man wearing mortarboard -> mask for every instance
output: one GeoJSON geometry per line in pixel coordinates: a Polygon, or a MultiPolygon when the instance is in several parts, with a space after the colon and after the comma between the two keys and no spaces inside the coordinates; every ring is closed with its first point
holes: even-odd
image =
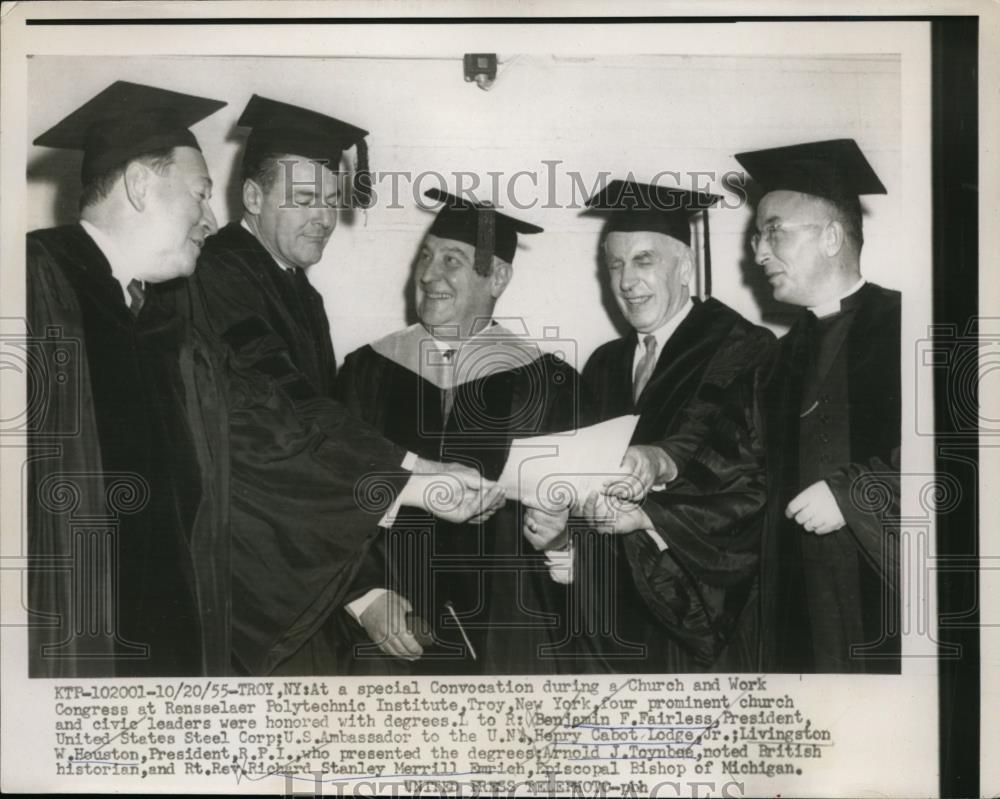
{"type": "Polygon", "coordinates": [[[197,418],[187,413],[199,390],[187,365],[204,353],[188,325],[159,301],[157,289],[166,280],[191,274],[204,241],[217,227],[209,203],[213,184],[191,127],[226,103],[118,80],[35,140],[36,145],[82,151],[80,222],[33,232],[27,236],[27,307],[30,330],[54,360],[31,378],[44,407],[30,425],[29,506],[29,607],[36,616],[30,631],[30,673],[34,676],[168,676],[206,673],[215,655],[213,637],[200,621],[219,609],[202,589],[197,554],[207,531],[195,522],[202,496],[200,453],[205,448],[197,418]],[[44,343],[52,328],[60,338],[44,343]]]}
{"type": "Polygon", "coordinates": [[[737,159],[764,191],[756,212],[756,231],[752,240],[755,257],[771,285],[776,299],[805,309],[778,345],[774,367],[761,396],[768,458],[768,505],[762,567],[763,668],[769,671],[814,672],[899,672],[898,545],[892,534],[899,515],[900,387],[900,293],[866,282],[861,274],[862,216],[859,194],[884,194],[886,190],[853,139],[839,139],[737,154],[737,159]]]}
{"type": "Polygon", "coordinates": [[[716,204],[718,196],[618,179],[588,201],[588,207],[608,217],[602,233],[603,272],[630,332],[599,347],[587,361],[582,377],[595,402],[599,420],[635,413],[640,417],[622,466],[639,485],[609,499],[594,495],[584,504],[582,515],[598,526],[578,538],[574,580],[588,628],[581,641],[581,670],[631,672],[741,671],[755,668],[757,555],[764,498],[762,453],[753,432],[753,384],[773,336],[714,298],[696,298],[695,255],[691,247],[692,217],[716,204]]]}
{"type": "MultiPolygon", "coordinates": [[[[497,210],[494,206],[432,189],[425,196],[443,203],[421,243],[414,276],[417,323],[348,354],[338,382],[345,404],[391,439],[424,457],[468,463],[492,480],[500,477],[514,438],[574,430],[582,409],[577,372],[562,359],[493,319],[495,306],[511,279],[519,235],[540,233],[542,229],[497,210]]],[[[521,536],[522,505],[511,501],[488,521],[454,525],[414,513],[401,517],[365,565],[349,610],[373,642],[355,650],[357,671],[391,670],[394,661],[378,664],[378,651],[393,656],[398,669],[410,662],[413,673],[543,673],[569,669],[561,643],[566,616],[565,589],[549,578],[547,557],[521,536]]]]}
{"type": "Polygon", "coordinates": [[[345,149],[357,147],[360,172],[366,169],[365,131],[321,113],[254,95],[236,124],[250,128],[242,159],[242,219],[225,226],[205,244],[196,275],[178,295],[199,329],[214,337],[228,358],[231,569],[219,579],[231,579],[230,641],[236,673],[327,674],[338,672],[338,629],[334,620],[351,579],[375,533],[373,506],[380,496],[397,495],[405,504],[426,507],[436,497],[424,489],[446,470],[456,493],[453,501],[432,509],[437,514],[461,520],[503,500],[496,486],[485,488],[477,471],[424,459],[394,444],[352,416],[334,398],[336,364],[323,300],[305,276],[305,269],[318,262],[336,224],[341,185],[337,172],[345,149]]]}

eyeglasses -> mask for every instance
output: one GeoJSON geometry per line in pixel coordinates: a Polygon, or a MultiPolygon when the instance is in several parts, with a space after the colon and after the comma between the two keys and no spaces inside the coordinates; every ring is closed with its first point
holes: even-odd
{"type": "Polygon", "coordinates": [[[757,250],[761,241],[765,241],[772,248],[777,244],[781,242],[786,232],[790,229],[806,227],[821,227],[827,223],[812,222],[790,223],[769,223],[751,237],[751,246],[754,251],[757,250]]]}

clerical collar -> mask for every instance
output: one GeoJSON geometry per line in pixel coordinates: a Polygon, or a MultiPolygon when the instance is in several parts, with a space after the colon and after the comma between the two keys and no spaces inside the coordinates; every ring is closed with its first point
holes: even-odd
{"type": "MultiPolygon", "coordinates": [[[[110,265],[112,277],[117,281],[122,291],[126,306],[131,305],[132,299],[128,292],[127,287],[132,280],[137,279],[133,271],[130,261],[124,257],[112,238],[88,221],[81,218],[80,225],[101,251],[110,265]]],[[[146,285],[145,281],[139,280],[144,290],[146,285]]]]}
{"type": "MultiPolygon", "coordinates": [[[[662,352],[666,343],[694,307],[693,300],[689,297],[684,306],[669,320],[659,328],[650,333],[655,337],[657,345],[657,353],[662,352]]],[[[635,331],[640,346],[648,333],[642,333],[635,331]]]]}
{"type": "Polygon", "coordinates": [[[855,284],[843,293],[828,301],[816,306],[808,307],[808,310],[814,314],[817,318],[821,318],[835,314],[840,312],[842,300],[854,294],[863,287],[866,281],[862,276],[855,284]]]}
{"type": "Polygon", "coordinates": [[[283,272],[288,272],[298,268],[284,262],[263,243],[260,238],[250,227],[247,223],[245,218],[241,218],[240,224],[244,229],[256,238],[267,251],[277,265],[283,272]]]}

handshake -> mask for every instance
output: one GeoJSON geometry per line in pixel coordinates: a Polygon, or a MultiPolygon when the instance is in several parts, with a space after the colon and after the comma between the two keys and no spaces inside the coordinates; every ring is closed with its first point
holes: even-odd
{"type": "Polygon", "coordinates": [[[457,463],[444,463],[417,458],[410,478],[400,493],[398,504],[420,508],[443,520],[456,523],[478,523],[488,519],[502,507],[506,499],[504,491],[496,482],[485,479],[476,469],[457,463]]]}
{"type": "MultiPolygon", "coordinates": [[[[664,450],[655,446],[639,445],[629,447],[621,464],[622,473],[604,483],[601,491],[592,491],[585,497],[579,497],[563,506],[526,502],[522,534],[535,549],[553,553],[565,550],[569,544],[567,525],[570,514],[579,516],[598,531],[609,534],[621,534],[654,527],[642,506],[643,499],[653,487],[670,482],[678,477],[676,464],[664,450]]],[[[556,562],[550,554],[550,566],[556,566],[556,562]]]]}
{"type": "MultiPolygon", "coordinates": [[[[559,550],[566,546],[566,525],[571,512],[582,517],[604,532],[620,534],[653,526],[640,505],[652,487],[673,481],[677,476],[677,466],[664,450],[657,446],[637,445],[628,448],[622,461],[620,474],[605,482],[600,492],[594,491],[584,498],[569,498],[565,505],[522,500],[526,507],[523,531],[528,541],[538,550],[559,550]]],[[[485,479],[476,469],[457,463],[444,463],[417,458],[411,476],[401,493],[397,504],[420,508],[443,520],[456,523],[477,523],[490,519],[506,502],[505,490],[494,481],[485,479]]]]}
{"type": "MultiPolygon", "coordinates": [[[[572,580],[569,562],[567,525],[570,513],[581,516],[601,532],[619,534],[653,527],[641,504],[651,487],[673,481],[677,476],[676,464],[662,449],[652,446],[633,446],[627,450],[621,465],[622,473],[605,483],[601,492],[595,491],[573,505],[570,501],[563,507],[538,507],[526,502],[522,533],[535,548],[546,552],[552,577],[559,583],[572,580]]],[[[487,480],[476,470],[460,464],[435,462],[418,459],[410,479],[400,494],[400,504],[421,508],[444,520],[459,523],[474,523],[488,520],[505,502],[505,493],[497,483],[487,480]]],[[[371,640],[387,655],[409,661],[418,660],[433,639],[429,624],[414,613],[410,601],[392,590],[381,591],[357,619],[371,640]]]]}

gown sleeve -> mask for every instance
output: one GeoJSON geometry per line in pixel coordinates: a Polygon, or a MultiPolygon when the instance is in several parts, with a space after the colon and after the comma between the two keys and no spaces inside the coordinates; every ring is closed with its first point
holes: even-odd
{"type": "Polygon", "coordinates": [[[233,652],[244,668],[254,674],[265,674],[312,641],[344,604],[357,570],[375,536],[382,495],[396,496],[410,476],[401,466],[405,452],[349,413],[342,403],[322,393],[296,366],[283,336],[270,325],[259,287],[249,284],[237,253],[205,253],[189,289],[198,326],[223,353],[229,424],[233,652]]]}
{"type": "MultiPolygon", "coordinates": [[[[114,672],[112,638],[93,638],[74,635],[74,619],[80,600],[97,609],[100,597],[108,595],[113,578],[107,560],[99,557],[88,563],[73,560],[75,542],[72,516],[99,518],[107,514],[102,461],[79,305],[72,288],[43,242],[30,235],[27,241],[26,306],[28,327],[26,354],[39,358],[27,360],[28,391],[38,401],[34,412],[27,414],[28,451],[27,474],[29,673],[31,677],[62,677],[111,676],[114,672]],[[90,568],[89,579],[80,589],[72,583],[82,566],[90,568]],[[46,656],[43,647],[54,647],[55,652],[46,656]]],[[[113,619],[103,618],[101,629],[113,629],[113,619]]]]}
{"type": "Polygon", "coordinates": [[[748,601],[755,590],[764,507],[766,500],[765,457],[757,398],[760,369],[774,336],[757,328],[721,345],[693,398],[680,413],[670,435],[658,443],[678,462],[679,476],[662,491],[649,493],[644,508],[667,548],[662,552],[642,530],[626,535],[624,542],[637,588],[652,612],[678,640],[684,643],[702,665],[709,666],[738,634],[748,601]]]}

